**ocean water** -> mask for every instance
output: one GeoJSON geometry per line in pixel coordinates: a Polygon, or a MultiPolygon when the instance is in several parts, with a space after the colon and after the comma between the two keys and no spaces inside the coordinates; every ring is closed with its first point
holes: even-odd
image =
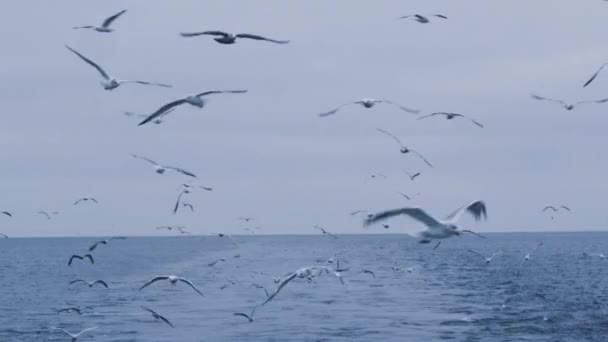
{"type": "Polygon", "coordinates": [[[348,235],[335,239],[325,236],[234,236],[234,243],[225,237],[196,237],[131,238],[111,241],[94,251],[95,265],[77,260],[67,268],[70,254],[85,252],[95,238],[0,239],[0,341],[70,341],[67,336],[49,329],[55,326],[74,332],[96,325],[100,328],[82,336],[80,341],[500,341],[608,341],[608,261],[582,254],[608,252],[608,233],[508,234],[488,234],[488,240],[471,237],[449,239],[435,250],[404,235],[348,235]],[[249,285],[254,282],[274,290],[273,278],[307,265],[321,264],[336,266],[326,261],[337,256],[341,261],[345,285],[325,274],[310,281],[298,278],[286,286],[274,300],[256,310],[254,322],[235,316],[233,312],[248,312],[265,299],[264,290],[249,285]],[[185,284],[174,286],[162,281],[137,291],[146,281],[159,274],[175,274],[190,279],[205,294],[201,297],[185,284]],[[109,289],[67,284],[77,278],[107,281],[109,289]],[[142,305],[152,308],[173,322],[175,329],[155,319],[142,309],[142,305]],[[489,264],[468,251],[468,247],[489,255],[498,250],[505,251],[489,264]],[[84,314],[56,313],[56,308],[78,306],[84,314]],[[544,244],[520,267],[523,256],[541,240],[544,244]],[[363,269],[373,270],[376,277],[363,273],[363,269]],[[208,265],[219,258],[226,259],[212,266],[208,265]]]}

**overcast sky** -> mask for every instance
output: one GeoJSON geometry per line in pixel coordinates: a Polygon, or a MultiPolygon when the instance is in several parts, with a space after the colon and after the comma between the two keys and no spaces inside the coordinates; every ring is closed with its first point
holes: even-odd
{"type": "MultiPolygon", "coordinates": [[[[580,106],[569,113],[556,104],[531,100],[529,93],[572,100],[608,98],[608,72],[584,90],[581,85],[608,57],[608,46],[604,45],[607,3],[598,0],[436,1],[231,1],[225,0],[0,1],[0,39],[3,43],[0,71],[3,118],[0,128],[2,192],[0,209],[12,211],[15,218],[0,217],[0,231],[10,236],[91,235],[159,235],[154,226],[181,223],[195,233],[242,232],[237,216],[253,216],[266,233],[315,233],[311,226],[316,223],[338,233],[364,233],[360,220],[347,214],[358,209],[378,210],[417,205],[441,216],[474,199],[486,200],[490,219],[478,225],[466,220],[466,227],[483,231],[600,230],[607,227],[606,198],[608,104],[580,106]],[[247,94],[215,95],[203,110],[185,105],[167,117],[165,124],[138,127],[136,119],[124,117],[122,111],[151,113],[165,103],[190,94],[213,89],[249,89],[247,94]],[[415,117],[390,106],[346,107],[333,117],[321,119],[316,115],[343,103],[367,97],[386,98],[424,112],[453,111],[468,114],[486,125],[483,130],[465,121],[433,119],[417,121],[415,117]],[[216,188],[213,192],[196,192],[186,198],[197,211],[171,214],[179,184],[188,179],[178,174],[157,175],[145,162],[129,157],[132,152],[166,164],[180,166],[199,175],[200,183],[216,188]],[[112,92],[101,89],[97,72],[65,49],[67,43],[118,77],[172,83],[172,89],[125,84],[112,92]],[[210,37],[181,38],[179,31],[219,30],[253,33],[292,41],[286,45],[244,40],[228,46],[215,43],[210,37]],[[432,170],[411,155],[401,155],[392,140],[374,130],[378,128],[388,129],[436,165],[432,170]],[[113,24],[117,32],[106,34],[85,30],[72,30],[72,26],[94,24],[123,9],[129,10],[113,24]],[[395,18],[411,13],[443,13],[450,18],[424,25],[395,18]],[[554,221],[539,212],[547,204],[568,204],[575,214],[556,213],[554,221]],[[71,205],[81,196],[95,196],[100,204],[71,205]],[[40,210],[62,212],[51,222],[35,213],[40,210]],[[414,183],[401,170],[423,173],[414,183]],[[389,176],[385,180],[368,177],[379,172],[389,176]],[[399,191],[412,195],[412,202],[397,195],[399,191]]],[[[394,232],[406,231],[412,221],[399,220],[390,228],[394,232]]]]}

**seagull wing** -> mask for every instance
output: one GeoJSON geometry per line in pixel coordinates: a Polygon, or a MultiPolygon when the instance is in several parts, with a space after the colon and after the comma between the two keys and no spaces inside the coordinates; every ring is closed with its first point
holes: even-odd
{"type": "Polygon", "coordinates": [[[327,112],[321,113],[317,115],[320,117],[325,117],[333,115],[342,108],[349,105],[356,104],[360,103],[360,101],[354,101],[356,102],[351,102],[343,104],[327,112]]]}
{"type": "Polygon", "coordinates": [[[368,226],[372,224],[395,216],[404,214],[409,216],[414,219],[430,227],[433,226],[440,225],[440,222],[425,212],[423,209],[419,208],[406,207],[402,208],[384,211],[373,215],[364,220],[364,226],[368,226]]]}
{"type": "Polygon", "coordinates": [[[550,209],[555,212],[558,210],[558,209],[553,206],[545,206],[547,207],[543,208],[542,212],[546,212],[545,211],[550,209]]]}
{"type": "Polygon", "coordinates": [[[172,85],[165,84],[161,83],[157,83],[144,81],[134,80],[120,80],[119,84],[120,83],[135,83],[145,85],[150,85],[168,88],[172,88],[172,85]]]}
{"type": "Polygon", "coordinates": [[[447,115],[447,113],[443,112],[437,112],[433,113],[419,117],[416,119],[419,120],[430,117],[438,115],[447,115]]]}
{"type": "Polygon", "coordinates": [[[542,100],[559,103],[563,105],[567,104],[562,100],[553,99],[540,96],[535,94],[531,94],[531,97],[534,99],[538,100],[542,100]]]}
{"type": "Polygon", "coordinates": [[[169,278],[168,276],[157,276],[146,283],[139,288],[139,292],[140,291],[146,287],[152,284],[157,281],[161,280],[165,280],[169,278]]]}
{"type": "Polygon", "coordinates": [[[74,258],[82,260],[85,259],[81,256],[79,255],[72,255],[69,260],[68,265],[69,266],[71,266],[72,263],[74,258]]]}
{"type": "Polygon", "coordinates": [[[267,299],[261,304],[264,305],[269,302],[276,297],[283,287],[285,286],[292,280],[297,276],[297,273],[293,272],[281,281],[282,282],[278,285],[276,290],[269,297],[268,295],[267,299]]]}
{"type": "Polygon", "coordinates": [[[389,104],[394,105],[398,107],[402,110],[404,111],[413,114],[417,114],[421,112],[418,110],[409,108],[394,102],[387,100],[379,100],[376,102],[380,102],[389,104]]]}
{"type": "Polygon", "coordinates": [[[402,147],[404,147],[404,146],[400,140],[396,136],[385,130],[378,128],[376,128],[376,130],[388,136],[394,140],[402,147]]]}
{"type": "Polygon", "coordinates": [[[76,336],[71,334],[71,333],[64,329],[56,327],[51,327],[51,329],[59,331],[64,333],[65,334],[66,334],[73,338],[76,336]]]}
{"type": "Polygon", "coordinates": [[[158,319],[162,320],[164,322],[173,328],[175,328],[175,327],[168,319],[163,316],[159,314],[157,314],[158,319]]]}
{"type": "Polygon", "coordinates": [[[410,151],[416,155],[424,161],[428,166],[432,168],[433,166],[423,155],[418,152],[414,150],[410,149],[410,151]]]}
{"type": "Polygon", "coordinates": [[[482,235],[477,233],[470,230],[461,230],[461,232],[465,233],[469,233],[473,235],[477,236],[484,239],[488,239],[486,237],[482,235]]]}
{"type": "Polygon", "coordinates": [[[14,216],[9,212],[7,211],[2,211],[2,215],[3,214],[10,217],[14,216]]]}
{"type": "Polygon", "coordinates": [[[487,219],[487,211],[485,203],[478,200],[466,205],[459,208],[449,215],[447,216],[446,220],[454,222],[458,221],[458,220],[463,213],[466,212],[470,213],[477,221],[481,219],[487,219]]]}
{"type": "Polygon", "coordinates": [[[77,205],[78,204],[84,200],[84,198],[80,198],[82,199],[77,199],[79,200],[75,201],[73,205],[77,205]]]}
{"type": "Polygon", "coordinates": [[[93,330],[98,329],[97,325],[96,327],[93,327],[85,329],[78,333],[73,336],[76,338],[85,333],[93,330]]]}
{"type": "Polygon", "coordinates": [[[471,249],[466,250],[468,251],[479,256],[485,260],[486,259],[485,256],[484,256],[481,254],[471,249]]]}
{"type": "Polygon", "coordinates": [[[104,78],[109,81],[110,77],[99,65],[98,65],[91,60],[87,58],[69,46],[66,45],[67,50],[68,49],[79,57],[84,61],[95,68],[102,76],[104,78]]]}
{"type": "Polygon", "coordinates": [[[444,15],[440,14],[434,14],[434,16],[440,18],[444,19],[448,19],[448,17],[444,15]]]}
{"type": "Polygon", "coordinates": [[[82,258],[84,261],[84,258],[88,258],[90,260],[91,264],[94,264],[95,263],[92,255],[91,254],[87,254],[82,258]]]}
{"type": "Polygon", "coordinates": [[[185,192],[183,190],[178,196],[176,203],[174,207],[173,213],[176,214],[179,208],[180,203],[181,199],[181,198],[185,192]]]}
{"type": "Polygon", "coordinates": [[[408,200],[411,200],[411,198],[406,194],[402,192],[399,192],[399,194],[408,200]]]}
{"type": "Polygon", "coordinates": [[[257,35],[250,34],[244,33],[240,33],[235,36],[237,38],[246,38],[250,39],[267,41],[279,44],[285,44],[289,43],[289,40],[276,40],[257,35]]]}
{"type": "Polygon", "coordinates": [[[195,178],[197,177],[196,175],[183,169],[177,167],[165,166],[166,169],[168,169],[176,171],[188,176],[195,178]]]}
{"type": "Polygon", "coordinates": [[[80,282],[82,282],[86,283],[88,282],[82,279],[75,279],[77,280],[70,281],[69,284],[70,285],[80,282]]]}
{"type": "Polygon", "coordinates": [[[367,273],[372,275],[373,278],[377,278],[376,277],[374,272],[370,270],[365,269],[364,268],[363,273],[367,273]]]}
{"type": "Polygon", "coordinates": [[[148,162],[156,166],[161,166],[158,163],[146,157],[139,156],[134,154],[132,154],[130,155],[134,158],[143,160],[148,162]]]}
{"type": "Polygon", "coordinates": [[[213,94],[230,93],[245,93],[249,91],[247,90],[214,90],[212,91],[206,91],[195,95],[196,97],[200,97],[209,95],[213,94]]]}
{"type": "Polygon", "coordinates": [[[43,211],[39,211],[38,214],[40,214],[46,216],[49,221],[51,218],[51,217],[47,212],[43,211]]]}
{"type": "Polygon", "coordinates": [[[186,203],[182,203],[182,206],[188,207],[191,211],[192,212],[194,212],[194,208],[192,204],[186,203]]]}
{"type": "Polygon", "coordinates": [[[4,238],[8,238],[8,236],[2,233],[0,233],[0,236],[4,238]]]}
{"type": "Polygon", "coordinates": [[[490,258],[490,260],[491,260],[498,255],[499,255],[503,253],[503,251],[497,251],[499,252],[495,252],[490,258]]]}
{"type": "Polygon", "coordinates": [[[183,37],[193,37],[202,35],[206,35],[221,36],[225,37],[229,36],[229,34],[225,32],[221,31],[206,31],[202,32],[185,33],[181,33],[179,34],[183,37]]]}
{"type": "Polygon", "coordinates": [[[106,288],[110,288],[109,287],[105,281],[101,280],[98,280],[94,282],[93,285],[98,284],[100,284],[106,288]]]}
{"type": "Polygon", "coordinates": [[[253,321],[252,317],[251,317],[248,315],[244,313],[242,313],[238,312],[240,313],[235,313],[232,315],[237,316],[241,316],[246,318],[250,321],[253,321]]]}
{"type": "Polygon", "coordinates": [[[568,211],[569,212],[571,212],[571,209],[569,207],[561,205],[563,206],[560,207],[568,211]]]}
{"type": "Polygon", "coordinates": [[[111,25],[113,21],[114,21],[120,16],[126,12],[126,10],[122,10],[116,14],[104,20],[103,24],[102,22],[102,27],[107,28],[111,25]]]}
{"type": "Polygon", "coordinates": [[[173,108],[182,104],[186,103],[186,99],[179,99],[164,105],[141,122],[140,121],[139,126],[143,125],[159,117],[164,116],[169,113],[169,110],[173,108]]]}
{"type": "Polygon", "coordinates": [[[595,79],[600,73],[603,69],[608,63],[604,63],[590,78],[589,80],[584,83],[583,87],[587,87],[590,83],[594,81],[595,79]]]}
{"type": "Polygon", "coordinates": [[[191,287],[198,293],[202,296],[203,296],[203,293],[199,290],[198,289],[192,282],[186,279],[182,278],[178,278],[178,280],[187,284],[191,287]]]}

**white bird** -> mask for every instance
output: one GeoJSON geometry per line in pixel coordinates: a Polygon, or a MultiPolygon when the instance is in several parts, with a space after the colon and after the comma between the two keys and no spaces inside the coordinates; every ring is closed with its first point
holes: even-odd
{"type": "Polygon", "coordinates": [[[163,321],[164,322],[173,328],[175,328],[175,327],[168,319],[163,316],[159,314],[155,311],[151,309],[144,306],[141,306],[142,309],[151,313],[154,319],[163,321]]]}
{"type": "Polygon", "coordinates": [[[340,273],[329,267],[323,266],[310,266],[308,267],[304,267],[297,270],[295,272],[289,273],[279,279],[277,289],[261,304],[264,305],[272,300],[276,297],[283,287],[285,287],[288,283],[297,278],[306,279],[309,281],[311,281],[316,277],[323,273],[332,274],[338,278],[344,286],[344,282],[340,273]]]}
{"type": "Polygon", "coordinates": [[[178,281],[181,282],[188,284],[195,291],[203,297],[203,293],[197,289],[197,287],[190,281],[184,278],[179,277],[174,275],[164,275],[162,276],[157,276],[149,281],[139,288],[139,291],[156,282],[156,281],[163,280],[168,280],[172,286],[176,285],[178,281]]]}
{"type": "Polygon", "coordinates": [[[520,266],[524,264],[523,263],[529,260],[530,260],[532,253],[534,253],[539,247],[543,245],[543,242],[539,242],[533,249],[526,253],[521,263],[520,262],[520,266]]]}
{"type": "Polygon", "coordinates": [[[169,170],[176,171],[190,177],[196,178],[197,176],[196,175],[181,168],[170,166],[168,166],[162,165],[148,158],[140,156],[133,154],[130,155],[134,158],[139,159],[146,161],[152,165],[156,173],[160,174],[164,174],[166,170],[169,170]]]}
{"type": "Polygon", "coordinates": [[[587,87],[590,83],[594,81],[594,80],[600,73],[607,64],[608,66],[608,63],[603,63],[598,70],[593,74],[589,80],[584,83],[583,87],[587,87]]]}
{"type": "Polygon", "coordinates": [[[469,120],[474,124],[481,128],[485,127],[482,124],[475,120],[464,115],[458,113],[446,112],[436,112],[431,114],[430,114],[419,117],[417,120],[419,120],[430,117],[438,115],[443,115],[445,116],[447,120],[451,120],[455,118],[460,117],[465,118],[469,120]]]}
{"type": "Polygon", "coordinates": [[[55,330],[60,331],[70,336],[72,342],[76,342],[81,335],[85,333],[99,328],[100,327],[93,327],[85,329],[76,334],[71,333],[68,331],[64,329],[55,327],[51,327],[51,329],[55,330]]]}
{"type": "Polygon", "coordinates": [[[321,234],[327,235],[335,239],[339,238],[335,235],[329,232],[322,227],[321,227],[317,225],[313,225],[313,228],[320,230],[323,233],[321,234]]]}
{"type": "Polygon", "coordinates": [[[397,144],[400,146],[400,152],[403,154],[412,153],[414,154],[424,161],[429,167],[433,167],[433,165],[421,154],[407,147],[401,142],[399,138],[387,131],[379,128],[376,129],[376,130],[388,136],[398,143],[397,144]]]}
{"type": "Polygon", "coordinates": [[[267,38],[262,36],[244,33],[234,34],[229,33],[221,31],[203,31],[205,32],[180,33],[181,36],[187,38],[199,36],[204,35],[211,35],[217,37],[212,39],[221,44],[234,44],[237,38],[244,38],[256,40],[265,41],[271,42],[279,44],[285,44],[289,43],[289,40],[278,40],[267,38]]]}
{"type": "Polygon", "coordinates": [[[173,86],[167,84],[155,83],[145,81],[131,80],[120,80],[115,78],[111,76],[102,68],[97,64],[80,53],[69,46],[65,47],[75,54],[88,64],[96,69],[100,73],[103,78],[101,84],[105,90],[112,90],[119,87],[121,84],[128,83],[135,83],[145,85],[150,85],[163,87],[167,88],[171,88],[173,86]]]}
{"type": "Polygon", "coordinates": [[[438,220],[431,216],[422,209],[418,208],[408,207],[384,211],[376,214],[364,220],[364,226],[368,226],[372,224],[395,216],[404,214],[426,225],[427,229],[417,234],[420,239],[419,243],[428,243],[434,239],[443,239],[455,236],[459,236],[463,233],[471,233],[480,237],[486,238],[469,230],[460,229],[456,224],[462,214],[466,212],[471,214],[477,220],[484,219],[488,216],[485,203],[481,201],[475,201],[458,209],[451,214],[444,220],[438,220]]]}
{"type": "Polygon", "coordinates": [[[448,19],[448,17],[442,14],[422,15],[418,14],[415,14],[411,15],[406,15],[399,18],[397,19],[404,19],[411,18],[419,23],[425,24],[430,22],[429,18],[427,17],[431,16],[443,19],[448,19]]]}
{"type": "Polygon", "coordinates": [[[160,117],[163,117],[167,115],[169,110],[175,107],[186,103],[199,108],[203,108],[207,101],[203,97],[214,94],[231,93],[246,93],[248,90],[215,90],[213,91],[208,91],[185,97],[171,102],[164,105],[141,122],[140,121],[139,126],[143,125],[160,117]]]}
{"type": "Polygon", "coordinates": [[[473,250],[469,249],[468,250],[468,251],[479,256],[484,259],[486,264],[488,264],[498,255],[504,253],[501,251],[499,251],[493,254],[489,257],[486,257],[479,253],[473,250]]]}
{"type": "Polygon", "coordinates": [[[113,32],[115,30],[110,27],[113,22],[120,16],[126,12],[128,10],[123,10],[119,12],[104,20],[101,26],[91,26],[93,25],[81,26],[73,27],[73,29],[90,29],[94,30],[98,32],[107,33],[113,32]]]}
{"type": "Polygon", "coordinates": [[[105,282],[102,280],[97,280],[93,282],[89,282],[85,280],[81,279],[75,279],[77,280],[70,281],[69,284],[70,285],[81,282],[86,284],[90,288],[94,287],[94,285],[99,284],[105,287],[105,288],[109,288],[109,287],[106,282],[105,282]]]}
{"type": "MultiPolygon", "coordinates": [[[[164,122],[163,119],[166,115],[174,111],[177,108],[171,108],[153,120],[151,121],[156,124],[160,124],[164,122]]],[[[124,115],[130,117],[137,117],[143,119],[147,118],[150,114],[143,114],[131,112],[126,111],[128,112],[123,112],[124,115]]]]}
{"type": "Polygon", "coordinates": [[[74,202],[73,205],[77,205],[81,203],[82,202],[89,202],[89,201],[96,204],[98,203],[97,199],[93,197],[83,197],[74,202]]]}
{"type": "Polygon", "coordinates": [[[396,106],[402,110],[409,113],[413,114],[417,114],[421,111],[417,110],[408,108],[394,102],[387,100],[381,100],[370,98],[365,98],[358,101],[351,102],[343,104],[334,109],[330,110],[330,111],[319,114],[319,117],[325,117],[330,116],[334,114],[339,110],[344,107],[350,105],[357,104],[361,105],[366,108],[372,108],[375,104],[380,103],[384,103],[396,106]]]}
{"type": "Polygon", "coordinates": [[[604,103],[608,102],[608,98],[603,99],[599,100],[588,100],[580,101],[573,103],[568,103],[562,100],[548,98],[533,94],[531,94],[532,99],[541,100],[558,103],[562,105],[562,107],[569,111],[574,109],[576,105],[577,106],[583,104],[597,104],[604,103]]]}

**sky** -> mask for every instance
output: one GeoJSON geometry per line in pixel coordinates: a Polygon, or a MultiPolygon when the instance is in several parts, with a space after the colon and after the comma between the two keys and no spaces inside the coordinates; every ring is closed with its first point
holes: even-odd
{"type": "MultiPolygon", "coordinates": [[[[2,192],[0,209],[14,213],[14,218],[0,217],[0,232],[13,236],[170,235],[154,228],[160,225],[185,225],[194,234],[245,233],[238,216],[256,217],[248,226],[260,226],[265,234],[315,234],[314,223],[337,233],[383,233],[381,226],[363,230],[361,218],[348,215],[359,208],[374,211],[416,205],[439,217],[476,198],[487,202],[489,218],[486,222],[463,221],[464,226],[481,232],[605,230],[608,224],[606,197],[608,104],[581,105],[570,112],[553,103],[531,100],[530,93],[573,101],[608,97],[608,73],[583,90],[582,84],[608,57],[608,46],[603,44],[608,4],[600,0],[430,1],[241,1],[219,0],[42,1],[0,1],[0,12],[11,13],[0,22],[0,38],[4,45],[0,67],[3,119],[0,128],[2,192]],[[171,100],[212,89],[248,89],[248,94],[214,95],[204,109],[181,105],[162,125],[137,126],[137,119],[125,117],[123,111],[150,113],[171,100]],[[196,211],[171,213],[181,183],[189,179],[177,173],[156,174],[145,162],[130,157],[131,152],[197,173],[200,183],[214,188],[213,192],[198,191],[186,198],[196,211]],[[388,99],[425,112],[452,111],[471,116],[485,125],[483,130],[464,120],[421,119],[382,103],[370,109],[357,106],[345,107],[332,117],[320,119],[317,114],[365,97],[388,99]],[[98,63],[116,77],[173,84],[173,89],[126,84],[110,92],[101,88],[99,75],[65,48],[67,44],[98,63]],[[252,33],[291,41],[285,45],[245,40],[227,46],[215,43],[210,37],[182,38],[178,33],[205,30],[252,33]],[[436,167],[430,168],[411,155],[401,155],[393,141],[375,130],[388,129],[410,147],[425,155],[436,167]],[[95,24],[124,8],[128,11],[112,25],[117,30],[109,35],[71,27],[95,24]],[[397,17],[415,13],[448,15],[448,20],[435,19],[424,25],[397,17]],[[574,214],[543,215],[539,210],[548,204],[570,206],[574,214]],[[71,205],[82,196],[95,196],[100,204],[71,205]],[[35,213],[41,210],[61,212],[51,221],[35,213]],[[423,173],[413,183],[402,171],[423,173]],[[374,173],[384,173],[387,179],[371,179],[374,173]],[[413,199],[407,202],[398,192],[408,193],[413,199]]],[[[398,218],[388,231],[395,233],[407,232],[415,222],[398,218]]]]}

